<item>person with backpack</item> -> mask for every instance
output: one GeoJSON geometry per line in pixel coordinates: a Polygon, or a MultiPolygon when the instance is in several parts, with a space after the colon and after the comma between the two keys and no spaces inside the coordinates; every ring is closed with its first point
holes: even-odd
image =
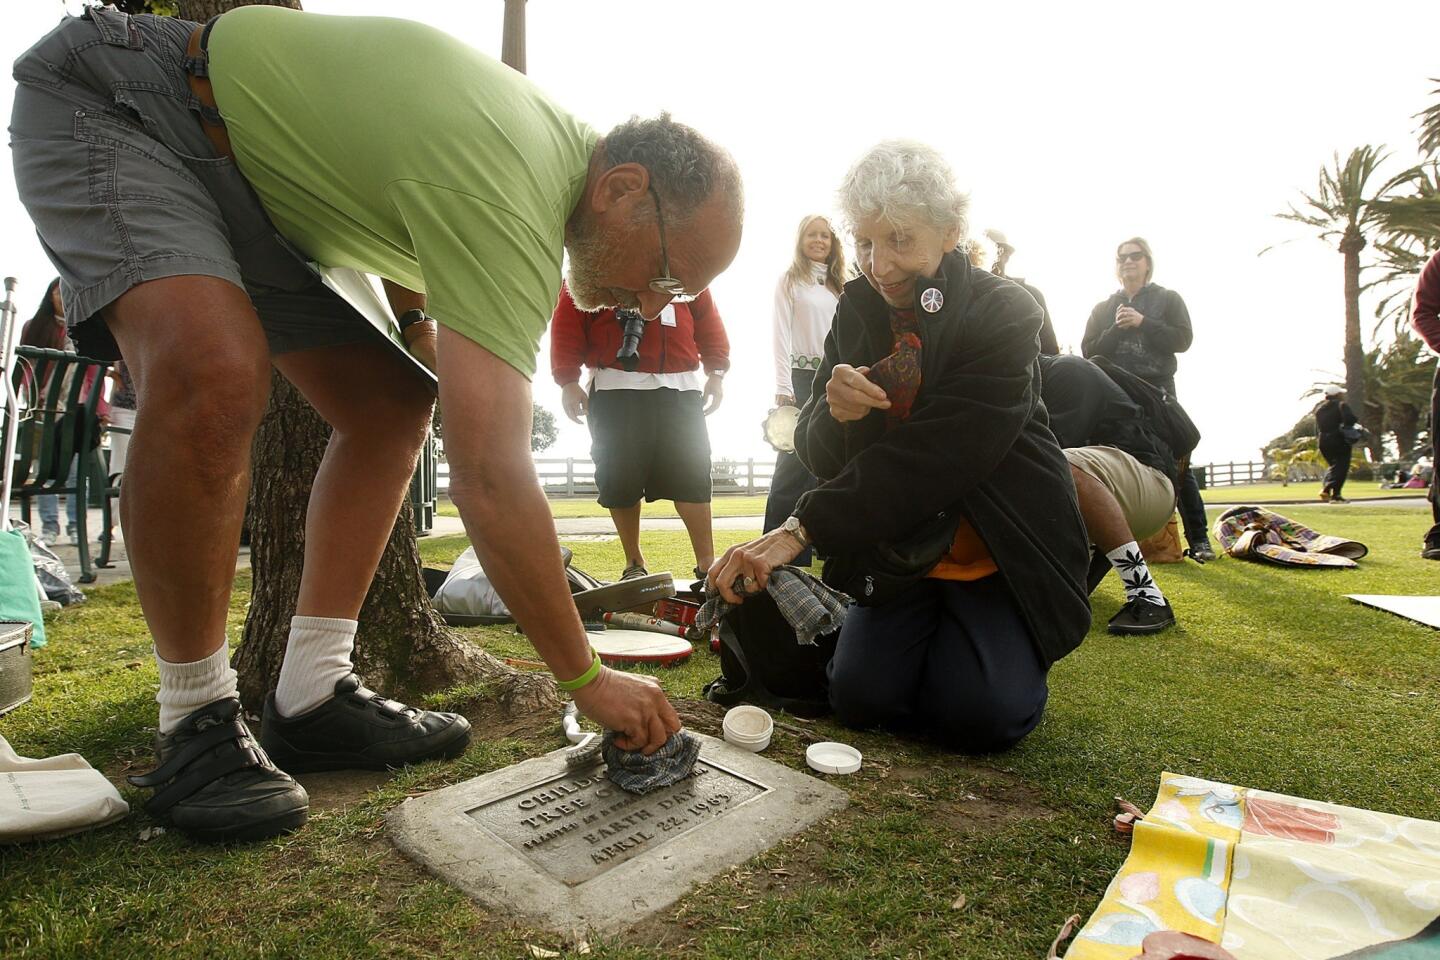
{"type": "MultiPolygon", "coordinates": [[[[1154,270],[1153,252],[1147,240],[1134,236],[1119,245],[1116,252],[1116,273],[1122,287],[1092,309],[1082,342],[1082,356],[1090,360],[1101,356],[1175,398],[1176,355],[1189,349],[1194,338],[1188,309],[1179,294],[1152,282],[1154,270]]],[[[1179,508],[1191,557],[1203,563],[1217,557],[1208,537],[1208,522],[1196,479],[1187,470],[1179,479],[1179,508]]]]}
{"type": "Polygon", "coordinates": [[[1341,494],[1349,472],[1354,444],[1360,439],[1361,433],[1355,413],[1344,401],[1344,391],[1340,386],[1332,384],[1324,388],[1324,400],[1314,409],[1319,449],[1328,465],[1319,497],[1322,502],[1339,503],[1347,502],[1341,494]]]}
{"type": "Polygon", "coordinates": [[[1069,463],[1083,518],[1094,549],[1089,585],[1092,592],[1112,567],[1124,585],[1126,601],[1107,625],[1112,634],[1154,634],[1175,625],[1174,611],[1151,575],[1139,543],[1163,529],[1174,511],[1177,464],[1163,421],[1148,415],[1121,385],[1096,364],[1076,356],[1041,356],[1042,397],[1051,416],[1051,428],[1069,463]]]}

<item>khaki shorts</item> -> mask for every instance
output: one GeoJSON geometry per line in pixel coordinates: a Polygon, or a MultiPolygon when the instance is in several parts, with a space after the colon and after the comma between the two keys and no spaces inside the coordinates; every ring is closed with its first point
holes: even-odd
{"type": "Polygon", "coordinates": [[[1118,448],[1105,445],[1063,449],[1067,460],[1074,466],[1106,487],[1116,499],[1136,540],[1141,541],[1160,531],[1175,511],[1175,494],[1170,480],[1158,470],[1145,465],[1118,448]]]}

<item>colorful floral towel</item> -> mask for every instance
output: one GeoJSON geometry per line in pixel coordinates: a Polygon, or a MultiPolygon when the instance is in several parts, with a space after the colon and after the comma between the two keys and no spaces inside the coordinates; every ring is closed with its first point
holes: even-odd
{"type": "Polygon", "coordinates": [[[1369,549],[1358,541],[1322,534],[1294,521],[1261,507],[1253,506],[1239,506],[1227,510],[1218,517],[1214,526],[1214,533],[1222,548],[1231,556],[1267,561],[1290,566],[1356,567],[1355,561],[1364,557],[1369,549]]]}
{"type": "Polygon", "coordinates": [[[1440,957],[1440,823],[1311,801],[1165,773],[1153,808],[1135,827],[1131,853],[1098,908],[1067,950],[1067,960],[1129,960],[1139,954],[1144,937],[1158,931],[1178,931],[1217,943],[1240,960],[1326,960],[1355,957],[1415,960],[1440,957]]]}

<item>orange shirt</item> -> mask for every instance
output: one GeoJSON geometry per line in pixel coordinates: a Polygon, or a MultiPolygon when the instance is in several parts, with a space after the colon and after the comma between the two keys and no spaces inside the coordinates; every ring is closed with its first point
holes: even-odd
{"type": "Polygon", "coordinates": [[[927,576],[936,579],[959,581],[971,581],[978,580],[996,573],[998,569],[988,550],[968,520],[962,519],[954,537],[951,547],[927,576]]]}

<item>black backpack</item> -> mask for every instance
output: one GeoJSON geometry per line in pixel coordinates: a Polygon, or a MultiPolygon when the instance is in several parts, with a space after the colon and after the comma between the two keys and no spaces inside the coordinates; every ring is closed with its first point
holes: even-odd
{"type": "Polygon", "coordinates": [[[798,643],[793,630],[769,593],[760,593],[731,609],[719,627],[721,675],[706,686],[703,694],[710,701],[726,707],[745,702],[769,710],[781,710],[809,719],[829,714],[827,668],[838,641],[838,632],[817,637],[814,645],[798,643]]]}
{"type": "Polygon", "coordinates": [[[1116,383],[1139,406],[1150,425],[1170,449],[1176,460],[1178,468],[1183,471],[1201,438],[1201,433],[1174,396],[1103,357],[1092,357],[1091,361],[1116,383]]]}

